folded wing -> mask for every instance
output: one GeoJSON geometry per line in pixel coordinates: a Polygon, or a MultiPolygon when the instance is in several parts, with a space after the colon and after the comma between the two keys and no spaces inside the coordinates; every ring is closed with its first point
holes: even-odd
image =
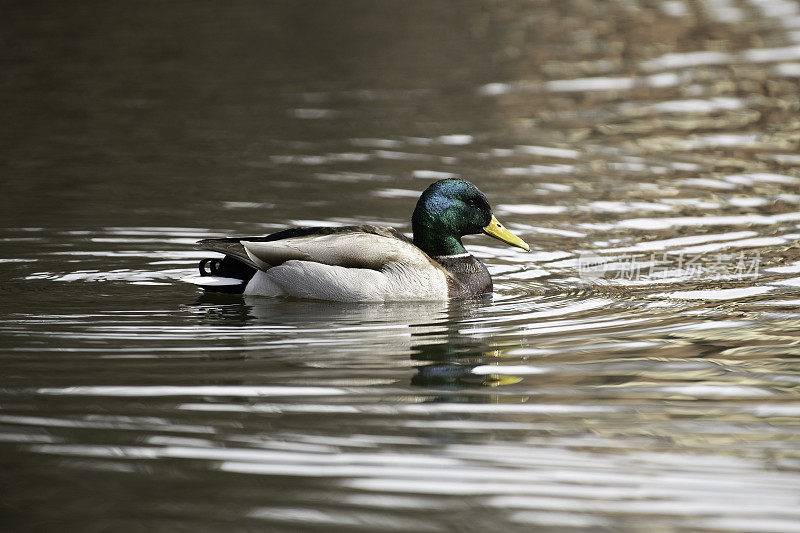
{"type": "Polygon", "coordinates": [[[345,232],[327,235],[312,235],[267,242],[245,241],[241,242],[248,257],[259,269],[266,270],[292,260],[298,260],[348,268],[381,270],[391,263],[402,263],[408,267],[424,268],[439,267],[430,258],[410,242],[386,236],[361,232],[345,232]]]}

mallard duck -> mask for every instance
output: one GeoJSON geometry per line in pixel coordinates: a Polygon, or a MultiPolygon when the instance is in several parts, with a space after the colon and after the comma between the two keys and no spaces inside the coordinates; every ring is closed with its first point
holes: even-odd
{"type": "Polygon", "coordinates": [[[464,299],[492,293],[492,279],[485,266],[464,248],[461,240],[464,235],[484,233],[511,245],[530,251],[528,245],[498,222],[485,195],[471,183],[462,179],[443,179],[430,185],[421,195],[412,216],[413,241],[392,228],[367,225],[336,227],[307,227],[291,228],[263,237],[206,239],[197,242],[199,248],[224,254],[223,259],[211,258],[199,261],[200,275],[186,280],[201,286],[207,291],[242,293],[246,295],[281,296],[349,302],[464,299]]]}

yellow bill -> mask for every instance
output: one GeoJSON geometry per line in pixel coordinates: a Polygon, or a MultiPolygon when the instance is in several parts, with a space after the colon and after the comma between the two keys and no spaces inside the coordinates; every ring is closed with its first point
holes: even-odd
{"type": "Polygon", "coordinates": [[[484,233],[506,243],[523,249],[530,252],[530,248],[527,243],[512,233],[501,224],[499,222],[493,214],[490,223],[482,229],[484,233]]]}

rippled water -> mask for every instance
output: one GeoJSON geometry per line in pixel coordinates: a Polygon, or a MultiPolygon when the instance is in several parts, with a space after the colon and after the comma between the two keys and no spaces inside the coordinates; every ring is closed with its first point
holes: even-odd
{"type": "Polygon", "coordinates": [[[529,3],[238,3],[232,6],[171,3],[11,6],[5,14],[3,166],[0,433],[3,520],[10,531],[239,531],[800,531],[800,347],[800,122],[800,5],[786,0],[575,1],[529,3]],[[489,195],[499,218],[534,247],[530,255],[482,237],[468,238],[467,247],[488,264],[497,288],[493,300],[442,304],[345,304],[202,295],[176,280],[197,268],[197,238],[270,232],[287,225],[379,222],[405,230],[418,193],[437,177],[467,176],[489,195]]]}

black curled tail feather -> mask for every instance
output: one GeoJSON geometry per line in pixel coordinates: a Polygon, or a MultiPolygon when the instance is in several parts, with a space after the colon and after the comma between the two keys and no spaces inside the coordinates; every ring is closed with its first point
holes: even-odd
{"type": "Polygon", "coordinates": [[[199,270],[200,276],[211,276],[216,275],[215,272],[219,270],[221,265],[222,260],[218,258],[205,258],[200,261],[199,266],[199,270]]]}
{"type": "Polygon", "coordinates": [[[201,260],[198,265],[199,271],[201,277],[216,277],[229,278],[241,280],[241,284],[223,285],[200,285],[208,292],[242,293],[247,284],[258,270],[232,256],[227,255],[222,258],[206,258],[201,260]]]}

